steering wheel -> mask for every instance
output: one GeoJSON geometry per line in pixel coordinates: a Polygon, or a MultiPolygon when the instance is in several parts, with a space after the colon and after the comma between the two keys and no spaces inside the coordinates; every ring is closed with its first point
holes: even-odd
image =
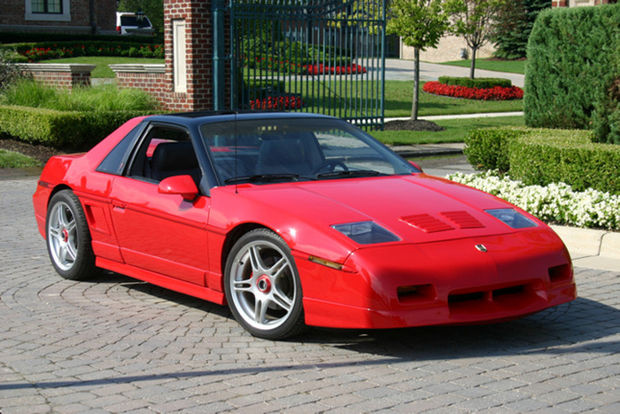
{"type": "Polygon", "coordinates": [[[317,174],[323,172],[329,172],[334,171],[337,167],[341,167],[343,171],[349,171],[349,168],[347,167],[342,159],[330,159],[324,161],[317,167],[312,171],[312,174],[317,174]]]}

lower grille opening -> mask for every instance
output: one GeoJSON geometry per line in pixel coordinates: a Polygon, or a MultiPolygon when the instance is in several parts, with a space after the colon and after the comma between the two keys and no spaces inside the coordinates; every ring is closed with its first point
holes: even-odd
{"type": "Polygon", "coordinates": [[[420,285],[402,286],[397,288],[397,294],[399,302],[404,303],[414,303],[422,301],[434,300],[436,295],[433,285],[429,284],[423,284],[425,285],[420,285]]]}
{"type": "Polygon", "coordinates": [[[520,286],[516,286],[499,289],[493,290],[492,294],[493,300],[501,299],[502,296],[515,295],[519,295],[523,293],[525,289],[525,285],[518,285],[520,286]]]}
{"type": "Polygon", "coordinates": [[[478,301],[483,300],[485,296],[485,292],[471,292],[473,293],[459,294],[450,294],[448,298],[449,304],[460,303],[471,301],[478,301]]]}
{"type": "Polygon", "coordinates": [[[563,265],[555,266],[548,269],[549,278],[551,283],[555,283],[564,282],[570,281],[571,277],[571,268],[570,264],[565,264],[563,265]]]}
{"type": "Polygon", "coordinates": [[[470,314],[473,312],[481,312],[496,311],[500,309],[521,308],[536,299],[535,289],[533,285],[527,284],[517,285],[494,289],[489,288],[484,290],[472,292],[460,293],[453,293],[448,296],[448,303],[451,313],[455,315],[462,314],[470,314]]]}

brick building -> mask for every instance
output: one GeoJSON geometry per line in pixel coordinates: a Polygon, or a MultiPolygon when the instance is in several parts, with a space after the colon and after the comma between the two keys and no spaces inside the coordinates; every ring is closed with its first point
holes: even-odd
{"type": "Polygon", "coordinates": [[[0,10],[0,31],[31,31],[89,33],[114,33],[116,22],[116,0],[2,0],[2,6],[0,10]]]}
{"type": "Polygon", "coordinates": [[[589,6],[593,6],[603,4],[616,3],[618,0],[551,0],[552,7],[572,7],[589,6]]]}

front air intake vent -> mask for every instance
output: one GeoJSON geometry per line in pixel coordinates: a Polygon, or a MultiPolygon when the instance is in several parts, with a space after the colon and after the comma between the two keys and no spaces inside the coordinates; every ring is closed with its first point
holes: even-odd
{"type": "Polygon", "coordinates": [[[447,212],[442,212],[441,215],[449,220],[458,227],[462,229],[480,228],[485,227],[479,221],[466,211],[451,211],[447,212]]]}
{"type": "Polygon", "coordinates": [[[451,230],[454,228],[439,219],[434,217],[427,214],[418,214],[416,215],[406,216],[401,218],[401,220],[412,226],[417,228],[425,232],[430,233],[451,230]]]}

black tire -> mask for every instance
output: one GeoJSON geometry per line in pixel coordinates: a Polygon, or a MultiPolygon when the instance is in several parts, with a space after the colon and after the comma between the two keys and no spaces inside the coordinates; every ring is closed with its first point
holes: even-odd
{"type": "Polygon", "coordinates": [[[61,190],[52,197],[48,206],[46,221],[46,238],[49,257],[57,273],[66,279],[75,280],[86,280],[96,277],[99,273],[99,269],[95,267],[95,257],[92,249],[90,232],[83,209],[79,200],[71,190],[61,190]]]}
{"type": "Polygon", "coordinates": [[[224,279],[226,299],[233,315],[240,325],[254,336],[273,340],[287,338],[298,334],[305,328],[304,319],[301,283],[294,259],[287,244],[275,233],[267,229],[255,229],[242,236],[234,245],[227,258],[224,279]]]}

